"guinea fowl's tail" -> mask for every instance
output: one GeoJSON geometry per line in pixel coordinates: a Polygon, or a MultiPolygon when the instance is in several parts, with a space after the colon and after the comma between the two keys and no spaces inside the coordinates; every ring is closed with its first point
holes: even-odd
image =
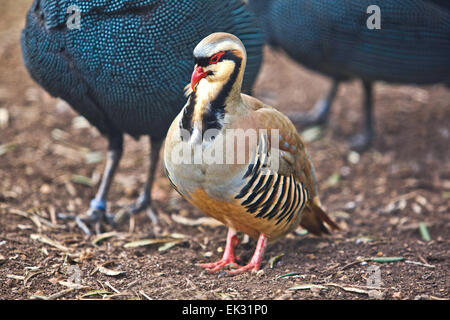
{"type": "Polygon", "coordinates": [[[336,230],[340,230],[339,226],[331,219],[321,207],[318,197],[315,197],[310,205],[306,207],[301,221],[300,225],[304,228],[315,235],[329,234],[330,232],[325,224],[327,224],[331,229],[336,230]]]}

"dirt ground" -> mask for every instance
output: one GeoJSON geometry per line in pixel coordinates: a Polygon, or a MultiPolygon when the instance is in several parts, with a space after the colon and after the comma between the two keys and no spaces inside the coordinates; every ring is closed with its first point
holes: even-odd
{"type": "MultiPolygon", "coordinates": [[[[213,224],[171,189],[161,167],[153,192],[153,197],[159,210],[160,224],[154,227],[144,212],[102,237],[88,238],[71,222],[54,219],[56,213],[82,214],[87,210],[89,201],[94,195],[103,169],[106,141],[63,102],[47,95],[27,74],[22,62],[18,39],[30,1],[1,0],[0,8],[0,299],[449,299],[450,228],[450,91],[441,85],[424,87],[376,85],[376,142],[371,150],[363,154],[348,152],[348,139],[361,128],[361,90],[357,81],[341,86],[328,128],[303,131],[317,174],[322,202],[343,230],[321,239],[299,230],[267,248],[261,272],[231,277],[224,273],[209,274],[195,264],[220,259],[225,243],[226,227],[213,224]],[[427,241],[419,229],[424,226],[432,239],[427,241]],[[154,239],[146,242],[133,242],[141,239],[154,239]]],[[[328,80],[295,64],[284,56],[267,50],[263,67],[255,88],[255,96],[285,112],[310,109],[329,86],[328,80]]],[[[127,136],[124,156],[110,194],[110,208],[114,212],[131,203],[138,195],[146,177],[148,148],[145,137],[136,142],[127,136]]],[[[251,256],[256,242],[243,237],[237,252],[245,263],[251,256]]]]}

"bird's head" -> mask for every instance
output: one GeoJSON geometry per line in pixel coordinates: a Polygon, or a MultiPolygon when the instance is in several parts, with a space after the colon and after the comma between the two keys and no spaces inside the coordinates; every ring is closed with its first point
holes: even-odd
{"type": "Polygon", "coordinates": [[[232,85],[239,83],[239,90],[242,83],[243,73],[245,68],[246,58],[246,51],[242,42],[234,35],[227,33],[213,33],[205,38],[195,47],[194,52],[195,65],[191,80],[191,87],[194,92],[197,90],[197,86],[204,84],[205,86],[209,85],[218,88],[223,88],[228,82],[232,85]]]}

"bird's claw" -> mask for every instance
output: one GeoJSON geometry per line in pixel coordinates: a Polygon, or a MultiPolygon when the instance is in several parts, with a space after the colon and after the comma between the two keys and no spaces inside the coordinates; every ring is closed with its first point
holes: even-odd
{"type": "Polygon", "coordinates": [[[90,207],[86,214],[82,216],[66,215],[68,214],[58,213],[58,218],[65,220],[75,220],[77,225],[87,236],[91,236],[92,233],[89,227],[94,224],[94,229],[96,234],[102,233],[102,223],[105,223],[114,227],[118,226],[114,219],[114,215],[106,212],[106,205],[104,201],[100,201],[93,199],[90,204],[90,207]]]}
{"type": "Polygon", "coordinates": [[[103,224],[105,224],[116,227],[126,219],[144,210],[154,225],[158,224],[157,211],[152,207],[151,202],[145,197],[140,197],[135,204],[127,208],[121,210],[115,215],[106,211],[106,203],[102,201],[92,200],[90,204],[90,208],[84,216],[76,216],[59,213],[58,218],[66,220],[75,220],[77,225],[86,235],[91,236],[92,234],[90,228],[93,224],[96,235],[97,234],[101,233],[103,224]]]}
{"type": "Polygon", "coordinates": [[[105,223],[113,227],[118,226],[114,219],[114,215],[110,213],[107,213],[105,209],[101,208],[90,208],[86,214],[87,215],[80,217],[79,215],[75,219],[77,225],[86,235],[90,236],[92,234],[88,226],[94,224],[94,229],[96,234],[100,234],[102,231],[102,224],[105,223]]]}
{"type": "Polygon", "coordinates": [[[259,270],[259,265],[252,263],[250,263],[245,266],[243,266],[233,270],[227,271],[227,273],[231,275],[235,275],[243,273],[249,271],[253,272],[251,273],[258,272],[259,270]]]}
{"type": "Polygon", "coordinates": [[[145,210],[147,215],[153,224],[158,224],[157,211],[152,205],[150,201],[144,196],[140,196],[136,203],[132,205],[125,209],[118,212],[114,218],[114,223],[118,224],[122,223],[125,219],[129,218],[133,215],[145,210]]]}
{"type": "Polygon", "coordinates": [[[200,267],[205,268],[208,272],[213,273],[217,272],[227,267],[232,268],[239,268],[240,266],[232,259],[222,259],[218,261],[211,263],[205,263],[199,264],[200,267]]]}

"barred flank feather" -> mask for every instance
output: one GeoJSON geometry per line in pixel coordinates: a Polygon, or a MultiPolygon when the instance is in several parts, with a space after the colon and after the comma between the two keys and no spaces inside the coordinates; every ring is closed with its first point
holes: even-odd
{"type": "Polygon", "coordinates": [[[292,174],[288,176],[277,173],[270,170],[267,165],[269,155],[268,152],[268,143],[266,135],[262,135],[259,141],[257,150],[252,161],[243,177],[245,183],[239,193],[235,197],[235,199],[242,199],[241,203],[246,209],[248,213],[254,214],[256,218],[272,219],[276,220],[276,225],[290,222],[294,216],[301,213],[309,200],[309,193],[302,183],[298,182],[292,174]]]}

